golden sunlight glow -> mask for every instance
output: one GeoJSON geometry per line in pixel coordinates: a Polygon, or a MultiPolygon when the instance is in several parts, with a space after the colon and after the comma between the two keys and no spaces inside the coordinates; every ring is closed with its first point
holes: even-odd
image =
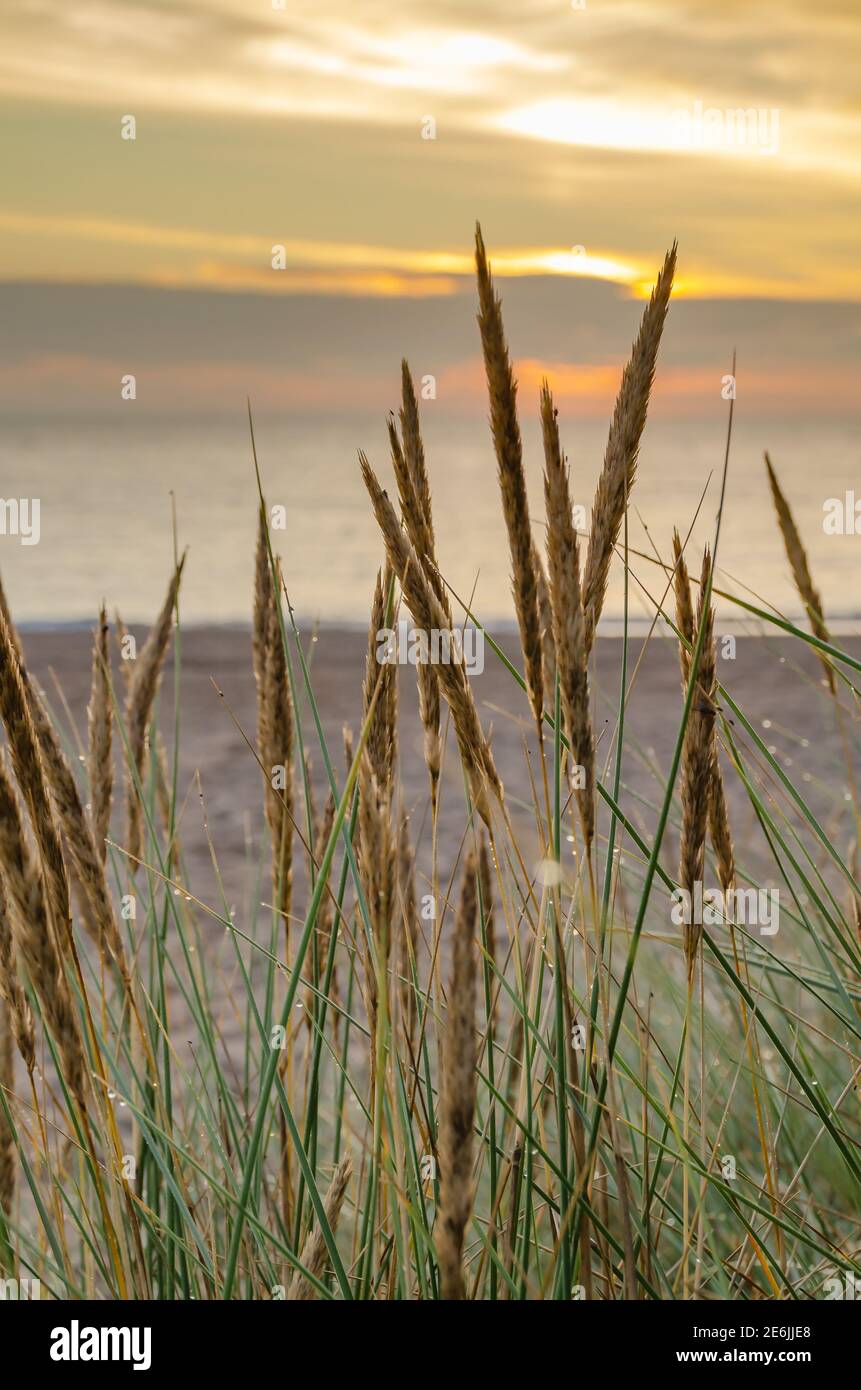
{"type": "MultiPolygon", "coordinates": [[[[315,289],[320,291],[395,295],[402,292],[413,296],[451,293],[455,289],[454,277],[473,277],[474,261],[470,251],[416,250],[348,243],[289,240],[282,242],[285,271],[273,272],[271,261],[274,246],[264,237],[82,217],[58,218],[0,212],[0,230],[26,238],[25,249],[35,236],[136,248],[176,252],[180,261],[172,268],[161,265],[146,274],[130,269],[129,278],[165,284],[204,283],[227,289],[254,289],[272,292],[289,288],[315,289]]],[[[581,245],[567,249],[519,248],[494,250],[492,272],[500,278],[533,275],[581,276],[630,285],[642,276],[643,270],[602,254],[587,252],[581,245]]],[[[35,249],[33,266],[45,265],[45,257],[35,249]]]]}
{"type": "Polygon", "coordinates": [[[546,142],[628,150],[671,149],[670,111],[651,110],[640,105],[625,106],[618,102],[556,98],[542,101],[499,113],[497,124],[500,129],[546,142]]]}

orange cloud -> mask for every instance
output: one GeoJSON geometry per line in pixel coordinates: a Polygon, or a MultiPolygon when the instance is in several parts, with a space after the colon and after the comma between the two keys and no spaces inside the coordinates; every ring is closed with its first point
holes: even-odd
{"type": "MultiPolygon", "coordinates": [[[[0,211],[0,231],[21,239],[14,263],[19,278],[54,279],[53,261],[38,245],[38,238],[47,237],[55,244],[73,240],[91,248],[93,281],[105,278],[104,245],[116,247],[110,278],[180,287],[200,285],[222,290],[299,291],[417,297],[449,294],[457,290],[456,277],[472,280],[474,265],[472,250],[414,249],[387,245],[289,239],[212,231],[204,228],[167,226],[90,217],[57,217],[0,211]],[[273,247],[282,248],[287,270],[272,271],[273,247]],[[142,261],[141,250],[159,254],[159,260],[142,261]],[[127,248],[130,253],[124,277],[122,255],[127,248]]],[[[497,278],[538,275],[592,278],[626,285],[634,283],[644,270],[597,249],[578,247],[513,247],[494,249],[491,266],[497,278]]]]}
{"type": "Polygon", "coordinates": [[[405,275],[394,271],[374,270],[340,271],[336,270],[286,269],[276,274],[271,269],[206,260],[189,271],[156,270],[148,278],[148,282],[164,288],[203,288],[228,292],[245,292],[291,294],[322,294],[382,298],[425,298],[447,296],[458,292],[458,281],[448,276],[405,275]]]}
{"type": "MultiPolygon", "coordinates": [[[[281,369],[256,360],[209,360],[198,356],[192,359],[145,361],[136,363],[137,399],[143,409],[184,412],[241,411],[248,393],[259,410],[370,414],[387,410],[397,393],[397,382],[389,369],[374,371],[359,365],[319,362],[305,369],[281,369]]],[[[0,378],[0,406],[58,412],[126,407],[120,399],[120,371],[115,361],[83,354],[41,353],[7,366],[0,378]]],[[[851,367],[741,369],[737,383],[738,399],[753,410],[802,417],[821,409],[850,413],[857,401],[857,375],[851,367]]],[[[546,376],[563,416],[573,419],[609,419],[623,369],[622,361],[579,364],[530,358],[514,362],[522,417],[537,418],[540,386],[546,376]]],[[[696,365],[659,368],[653,392],[653,405],[664,418],[693,418],[722,408],[723,367],[696,365]]],[[[474,417],[486,414],[487,400],[483,361],[478,356],[440,369],[436,378],[437,403],[447,415],[474,417]]]]}
{"type": "Polygon", "coordinates": [[[256,408],[282,411],[363,412],[371,402],[386,402],[392,394],[392,380],[388,374],[371,375],[345,371],[341,366],[308,371],[284,370],[254,362],[236,360],[220,361],[184,358],[178,361],[139,362],[135,364],[136,392],[135,405],[121,400],[121,374],[116,361],[75,354],[42,354],[10,366],[0,377],[0,405],[62,413],[115,407],[185,413],[242,412],[249,394],[256,408]]]}
{"type": "MultiPolygon", "coordinates": [[[[736,380],[737,398],[748,401],[758,410],[773,408],[794,414],[806,414],[816,407],[853,408],[857,400],[857,370],[826,364],[801,368],[741,368],[736,380]]],[[[591,417],[610,414],[625,364],[621,362],[594,365],[526,359],[516,364],[522,398],[537,397],[543,379],[548,379],[558,405],[573,416],[591,417]]],[[[667,416],[697,416],[722,401],[723,385],[728,366],[660,366],[651,397],[667,416]]]]}

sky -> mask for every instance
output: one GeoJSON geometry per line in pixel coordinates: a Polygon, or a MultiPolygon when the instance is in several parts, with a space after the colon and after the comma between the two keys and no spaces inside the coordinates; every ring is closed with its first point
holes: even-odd
{"type": "Polygon", "coordinates": [[[235,411],[250,391],[263,409],[375,411],[389,404],[401,353],[410,353],[455,413],[480,408],[481,386],[471,273],[473,224],[480,218],[503,298],[521,384],[532,393],[547,370],[564,405],[578,414],[606,414],[647,292],[669,244],[679,239],[679,284],[658,387],[666,413],[687,416],[714,404],[733,348],[752,408],[767,414],[852,413],[861,348],[861,104],[857,82],[861,9],[855,0],[528,0],[361,0],[135,0],[4,0],[0,14],[0,365],[0,406],[49,413],[117,408],[119,374],[135,372],[146,409],[235,411]]]}

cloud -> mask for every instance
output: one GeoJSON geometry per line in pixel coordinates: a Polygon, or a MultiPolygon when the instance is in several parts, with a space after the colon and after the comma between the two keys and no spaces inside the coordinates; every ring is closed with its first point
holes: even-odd
{"type": "MultiPolygon", "coordinates": [[[[183,292],[147,287],[47,285],[0,285],[0,319],[15,330],[0,340],[0,404],[6,411],[37,411],[44,417],[75,411],[102,413],[128,409],[120,399],[120,378],[133,373],[139,382],[134,411],[236,413],[249,393],[259,409],[332,415],[363,414],[381,424],[387,411],[397,406],[400,357],[406,354],[417,377],[434,376],[437,392],[431,408],[440,417],[484,419],[487,407],[472,291],[437,299],[349,297],[307,293],[274,297],[243,293],[183,292]]],[[[738,400],[743,416],[848,419],[854,415],[861,358],[861,310],[857,306],[771,301],[682,301],[672,304],[661,350],[654,403],[667,419],[716,417],[725,407],[720,391],[735,349],[738,353],[738,400]]],[[[607,420],[642,307],[613,285],[594,281],[535,278],[505,281],[503,307],[525,418],[535,417],[540,380],[547,375],[567,416],[607,420]]]]}
{"type": "MultiPolygon", "coordinates": [[[[117,246],[131,253],[125,279],[146,283],[181,286],[202,285],[230,290],[247,289],[268,293],[305,291],[392,296],[432,296],[456,292],[458,278],[471,280],[474,266],[472,250],[416,250],[393,246],[299,240],[271,243],[261,236],[88,217],[68,217],[0,212],[0,231],[20,236],[33,248],[34,278],[54,279],[56,272],[50,257],[37,246],[40,237],[55,246],[74,240],[93,247],[103,244],[117,246]],[[151,253],[175,253],[173,265],[149,261],[135,267],[141,248],[151,253]]],[[[644,269],[579,246],[569,247],[498,248],[493,255],[493,273],[499,278],[540,274],[610,280],[622,284],[636,284],[644,269]]],[[[103,270],[92,278],[104,278],[103,270]]]]}
{"type": "Polygon", "coordinates": [[[675,235],[682,248],[681,288],[685,293],[861,298],[861,273],[855,249],[861,204],[861,126],[855,62],[861,14],[850,0],[724,0],[589,0],[582,10],[562,1],[399,0],[324,0],[276,9],[263,0],[85,0],[59,7],[50,0],[5,0],[0,17],[0,79],[8,222],[0,231],[0,262],[6,275],[265,288],[258,248],[277,242],[334,248],[323,263],[300,260],[279,287],[347,293],[452,293],[477,214],[497,252],[497,272],[564,274],[572,245],[586,248],[580,268],[646,290],[658,258],[675,235]],[[779,128],[779,143],[768,156],[726,137],[728,112],[776,112],[764,146],[779,128]],[[718,113],[723,138],[677,139],[676,114],[718,113]],[[49,215],[58,223],[53,255],[23,221],[49,215]],[[138,115],[135,146],[119,141],[120,115],[138,115]],[[165,240],[173,227],[202,243],[229,240],[227,249],[165,240]],[[377,260],[337,264],[354,247],[377,249],[377,260]],[[125,243],[98,230],[110,224],[134,227],[125,243]],[[422,123],[433,116],[437,139],[422,140],[422,123]],[[431,264],[433,257],[460,259],[458,266],[431,264]]]}
{"type": "MultiPolygon", "coordinates": [[[[481,129],[506,119],[510,130],[523,127],[528,111],[554,107],[561,112],[576,99],[587,108],[601,102],[639,112],[647,125],[653,112],[696,101],[719,109],[778,106],[805,131],[820,123],[858,167],[850,142],[857,133],[857,91],[854,55],[861,19],[854,6],[829,0],[812,8],[805,0],[773,0],[715,5],[709,0],[603,0],[578,10],[560,0],[523,6],[467,3],[427,5],[423,0],[354,5],[345,0],[319,0],[312,6],[248,6],[245,0],[135,0],[82,0],[74,6],[58,7],[47,0],[5,0],[0,91],[55,100],[151,105],[167,109],[360,119],[394,125],[415,117],[415,97],[437,98],[450,129],[481,129]]],[[[626,118],[616,126],[629,132],[626,148],[638,148],[638,134],[626,118]]],[[[837,150],[825,147],[820,154],[827,163],[837,150]]]]}

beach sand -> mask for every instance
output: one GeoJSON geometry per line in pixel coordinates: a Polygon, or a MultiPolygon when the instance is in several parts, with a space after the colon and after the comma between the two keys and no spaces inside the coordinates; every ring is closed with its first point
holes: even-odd
{"type": "MultiPolygon", "coordinates": [[[[223,885],[231,905],[240,905],[262,848],[262,773],[245,738],[253,744],[256,719],[249,632],[238,627],[184,629],[178,653],[181,691],[178,796],[188,888],[207,903],[218,905],[217,891],[202,813],[204,807],[223,885]]],[[[813,650],[797,641],[750,636],[737,638],[735,659],[718,659],[719,678],[825,823],[846,810],[847,773],[834,716],[822,686],[822,672],[813,650]]],[[[621,801],[626,813],[645,837],[653,827],[675,744],[682,703],[675,643],[655,635],[645,648],[643,638],[628,639],[629,695],[621,801]]],[[[527,765],[540,786],[534,734],[525,698],[495,654],[487,647],[484,671],[471,679],[483,726],[491,730],[494,751],[523,853],[540,858],[527,765]]],[[[302,639],[309,654],[311,679],[337,780],[343,782],[343,725],[359,732],[366,636],[354,630],[305,628],[302,639]]],[[[90,677],[90,634],[82,629],[26,632],[27,663],[44,689],[68,745],[83,753],[90,677]]],[[[431,827],[413,668],[400,670],[400,792],[402,808],[410,814],[420,873],[430,873],[431,827]]],[[[609,637],[596,643],[593,684],[601,774],[613,754],[623,642],[609,637]]],[[[449,736],[441,805],[438,854],[442,880],[453,870],[466,824],[463,788],[453,737],[449,736]]],[[[732,828],[740,854],[755,853],[762,837],[739,776],[726,770],[732,828]]],[[[325,793],[325,767],[307,700],[302,700],[302,727],[312,761],[316,801],[321,807],[325,793]]],[[[172,651],[161,686],[159,723],[169,751],[173,747],[175,657],[172,651]]],[[[667,832],[664,862],[672,870],[678,840],[672,824],[667,832]]],[[[736,722],[732,728],[746,759],[752,756],[750,738],[736,722]]],[[[509,632],[498,639],[510,659],[516,660],[516,638],[509,632]]],[[[111,832],[123,843],[122,796],[111,832]]],[[[861,643],[853,638],[846,646],[857,657],[861,643]]]]}

